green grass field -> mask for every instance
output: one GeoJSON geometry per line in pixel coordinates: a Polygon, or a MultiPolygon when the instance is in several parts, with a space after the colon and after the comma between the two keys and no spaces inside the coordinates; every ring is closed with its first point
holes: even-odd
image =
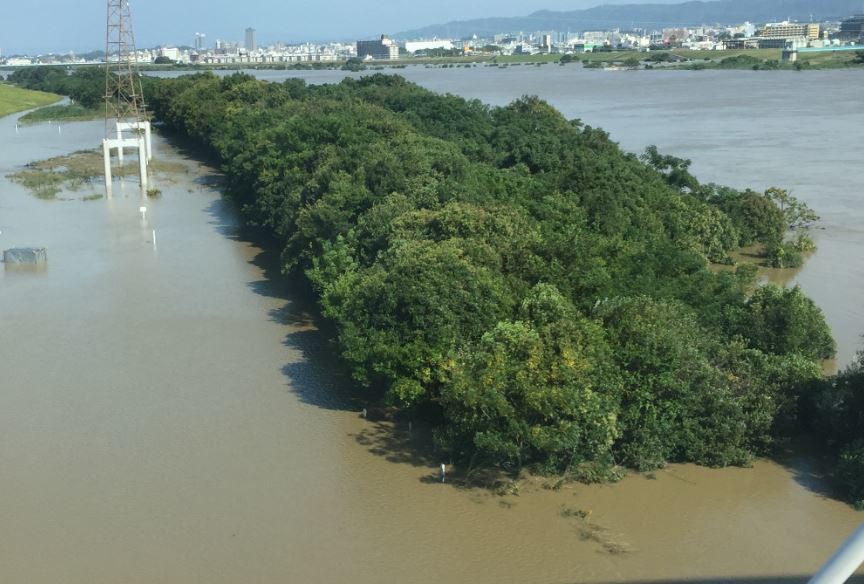
{"type": "Polygon", "coordinates": [[[8,115],[17,112],[54,103],[62,99],[58,95],[47,93],[27,90],[12,86],[0,84],[0,117],[8,115]]]}

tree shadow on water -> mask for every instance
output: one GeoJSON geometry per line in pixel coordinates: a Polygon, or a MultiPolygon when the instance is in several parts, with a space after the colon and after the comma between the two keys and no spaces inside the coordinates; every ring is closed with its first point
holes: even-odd
{"type": "Polygon", "coordinates": [[[797,439],[777,450],[770,459],[784,467],[795,483],[819,497],[829,499],[839,499],[832,485],[828,462],[819,450],[806,437],[797,439]]]}
{"type": "Polygon", "coordinates": [[[263,272],[264,279],[249,282],[248,286],[257,294],[282,301],[280,307],[269,310],[269,319],[289,329],[282,344],[297,356],[281,368],[290,389],[305,403],[326,409],[358,412],[363,409],[362,401],[350,391],[356,388],[341,361],[335,341],[336,331],[320,314],[311,291],[303,278],[282,275],[278,253],[264,249],[250,261],[263,272]]]}
{"type": "Polygon", "coordinates": [[[239,242],[248,242],[248,238],[243,237],[238,212],[234,203],[230,200],[223,197],[219,197],[211,202],[206,208],[206,212],[209,216],[208,224],[212,226],[219,234],[228,239],[239,242]]]}
{"type": "Polygon", "coordinates": [[[356,394],[357,389],[341,362],[335,342],[336,331],[320,314],[313,294],[302,277],[282,274],[279,253],[258,242],[255,234],[244,228],[236,204],[222,195],[207,206],[208,222],[220,235],[228,239],[251,246],[257,251],[248,262],[262,272],[262,278],[248,282],[247,286],[257,295],[279,301],[280,306],[269,311],[269,319],[289,329],[282,343],[297,357],[281,368],[289,389],[305,403],[326,409],[361,412],[364,403],[356,394]]]}
{"type": "Polygon", "coordinates": [[[357,443],[365,448],[371,453],[393,463],[410,465],[416,467],[436,467],[442,462],[430,446],[432,441],[430,429],[424,425],[418,425],[409,429],[408,423],[404,421],[393,421],[386,412],[379,409],[375,408],[368,410],[367,417],[368,422],[363,429],[352,436],[357,443]]]}

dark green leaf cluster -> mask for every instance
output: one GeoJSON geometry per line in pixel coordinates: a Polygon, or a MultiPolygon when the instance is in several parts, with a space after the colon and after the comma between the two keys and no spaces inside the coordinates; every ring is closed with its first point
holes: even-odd
{"type": "Polygon", "coordinates": [[[769,197],[699,184],[688,170],[689,162],[648,150],[644,159],[622,152],[605,132],[568,119],[537,97],[524,97],[503,108],[432,93],[397,77],[376,75],[327,86],[308,86],[299,80],[267,84],[241,74],[224,78],[203,75],[147,83],[148,100],[160,120],[209,148],[227,177],[229,194],[239,203],[246,222],[281,248],[285,271],[306,274],[319,295],[323,313],[336,324],[341,351],[357,382],[397,406],[433,421],[438,443],[461,460],[519,466],[528,464],[589,480],[612,478],[616,463],[650,469],[674,460],[716,465],[742,464],[768,448],[774,436],[795,425],[798,388],[820,376],[817,360],[834,352],[821,312],[796,289],[760,288],[753,296],[754,270],[712,273],[708,261],[725,261],[730,250],[743,243],[772,241],[785,232],[781,211],[769,197]]]}
{"type": "Polygon", "coordinates": [[[806,393],[802,399],[801,416],[829,454],[833,467],[833,474],[838,493],[864,509],[864,352],[861,352],[852,365],[835,377],[814,385],[811,391],[806,393]]]}

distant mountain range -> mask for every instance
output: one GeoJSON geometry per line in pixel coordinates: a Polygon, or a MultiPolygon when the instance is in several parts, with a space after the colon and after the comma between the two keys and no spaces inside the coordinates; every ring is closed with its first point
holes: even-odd
{"type": "Polygon", "coordinates": [[[468,38],[474,35],[486,37],[499,33],[541,31],[545,30],[570,31],[646,28],[709,25],[729,25],[747,21],[761,23],[790,19],[799,21],[841,19],[855,13],[864,13],[864,0],[720,0],[716,1],[692,1],[679,4],[631,4],[603,5],[588,9],[572,11],[539,11],[523,17],[505,17],[478,19],[437,24],[399,33],[397,38],[468,38]]]}

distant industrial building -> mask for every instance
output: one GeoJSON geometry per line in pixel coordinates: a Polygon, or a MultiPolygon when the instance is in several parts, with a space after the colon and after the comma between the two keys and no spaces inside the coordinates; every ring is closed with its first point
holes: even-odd
{"type": "Polygon", "coordinates": [[[248,52],[252,52],[257,50],[257,45],[256,30],[250,27],[245,30],[245,48],[248,52]]]}
{"type": "Polygon", "coordinates": [[[842,40],[856,42],[864,42],[864,14],[856,15],[842,22],[840,26],[839,37],[842,40]]]}
{"type": "Polygon", "coordinates": [[[437,49],[452,50],[454,47],[452,40],[432,40],[428,41],[405,41],[405,49],[410,53],[415,53],[419,51],[425,51],[437,49]]]}
{"type": "Polygon", "coordinates": [[[379,60],[395,60],[399,58],[399,48],[397,44],[386,35],[382,35],[380,40],[370,41],[357,41],[357,56],[362,59],[369,58],[379,60]]]}
{"type": "Polygon", "coordinates": [[[803,37],[809,40],[818,40],[820,37],[820,25],[813,23],[801,23],[782,22],[778,23],[771,23],[767,24],[759,31],[758,36],[765,38],[788,38],[803,37]]]}
{"type": "Polygon", "coordinates": [[[802,36],[797,36],[793,37],[760,37],[729,39],[722,41],[723,48],[727,50],[752,49],[785,49],[796,50],[808,46],[808,40],[802,36]]]}
{"type": "Polygon", "coordinates": [[[159,56],[165,58],[169,59],[176,62],[181,60],[181,52],[178,48],[170,47],[161,47],[159,50],[159,56]]]}

